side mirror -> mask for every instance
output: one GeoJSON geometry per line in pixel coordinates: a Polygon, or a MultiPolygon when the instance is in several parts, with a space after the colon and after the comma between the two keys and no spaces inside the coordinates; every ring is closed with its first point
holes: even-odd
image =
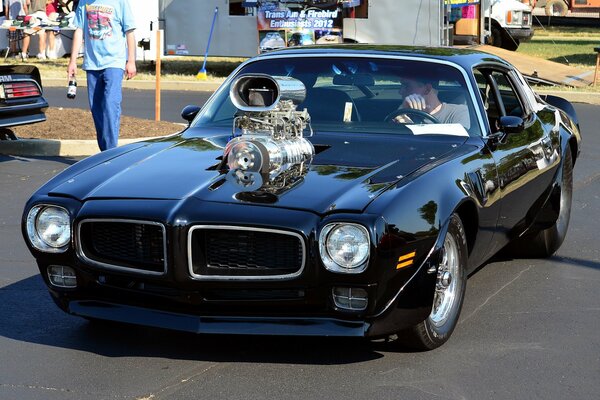
{"type": "Polygon", "coordinates": [[[499,119],[499,125],[500,131],[506,134],[510,134],[519,133],[524,130],[524,122],[521,117],[513,116],[504,116],[499,119]]]}
{"type": "Polygon", "coordinates": [[[201,109],[201,107],[194,105],[186,105],[181,112],[181,117],[189,123],[191,123],[201,109]]]}

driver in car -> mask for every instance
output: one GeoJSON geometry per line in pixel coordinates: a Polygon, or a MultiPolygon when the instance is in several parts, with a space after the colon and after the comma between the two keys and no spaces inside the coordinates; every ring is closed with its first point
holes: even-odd
{"type": "MultiPolygon", "coordinates": [[[[415,77],[407,78],[401,78],[401,86],[400,93],[404,99],[400,107],[394,113],[397,115],[391,120],[396,123],[413,123],[417,113],[411,113],[410,110],[415,110],[425,112],[444,124],[456,123],[461,124],[467,131],[470,127],[470,120],[468,108],[465,104],[456,104],[441,102],[438,97],[438,80],[425,77],[415,77]],[[406,109],[406,114],[401,111],[406,109]]],[[[424,123],[428,118],[424,118],[424,123]]]]}

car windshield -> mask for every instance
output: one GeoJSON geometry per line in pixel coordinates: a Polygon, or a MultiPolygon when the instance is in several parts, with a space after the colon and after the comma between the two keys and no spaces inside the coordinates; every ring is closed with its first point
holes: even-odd
{"type": "MultiPolygon", "coordinates": [[[[321,131],[351,133],[449,134],[477,136],[482,134],[466,83],[460,70],[450,65],[437,62],[399,59],[343,57],[295,57],[262,59],[248,63],[237,74],[259,73],[297,78],[306,86],[306,98],[298,107],[299,111],[306,108],[311,117],[311,127],[317,133],[321,131]]],[[[231,127],[237,110],[229,99],[229,85],[220,88],[209,104],[204,107],[192,126],[198,127],[231,127]]]]}

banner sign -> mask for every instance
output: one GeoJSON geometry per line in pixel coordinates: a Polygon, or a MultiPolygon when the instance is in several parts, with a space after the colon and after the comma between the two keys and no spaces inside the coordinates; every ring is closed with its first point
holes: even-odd
{"type": "Polygon", "coordinates": [[[319,44],[342,43],[342,27],[343,23],[342,14],[342,7],[336,2],[323,2],[328,4],[320,5],[314,1],[297,1],[293,2],[285,1],[259,1],[257,20],[259,39],[259,51],[262,52],[285,47],[319,44]]]}

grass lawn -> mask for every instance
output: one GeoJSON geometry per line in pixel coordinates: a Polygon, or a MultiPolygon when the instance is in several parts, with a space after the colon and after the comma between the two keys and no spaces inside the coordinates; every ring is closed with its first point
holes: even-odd
{"type": "Polygon", "coordinates": [[[529,42],[522,42],[517,51],[522,53],[565,64],[580,68],[591,69],[595,68],[597,54],[594,50],[595,47],[600,47],[600,28],[585,28],[549,27],[547,28],[536,28],[534,36],[529,42]]]}

